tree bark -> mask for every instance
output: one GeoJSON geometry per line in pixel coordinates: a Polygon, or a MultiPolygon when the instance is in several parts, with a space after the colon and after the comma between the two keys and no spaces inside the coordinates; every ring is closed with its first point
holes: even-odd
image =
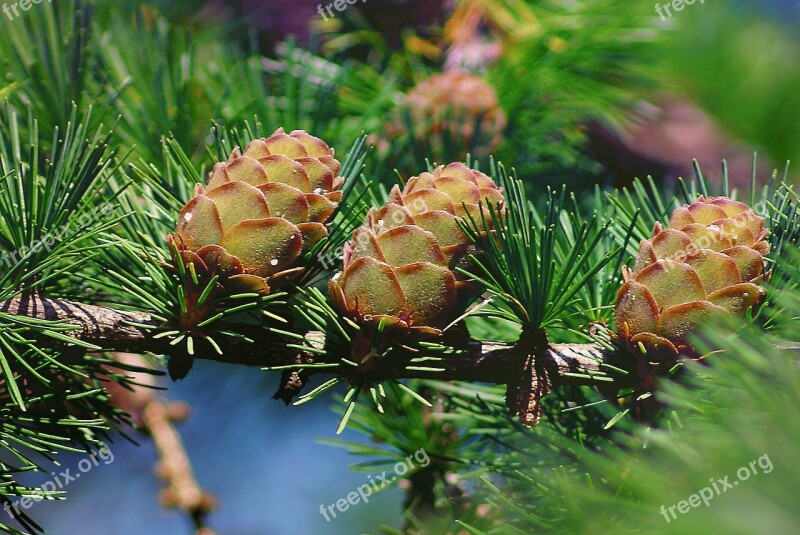
{"type": "MultiPolygon", "coordinates": [[[[62,300],[31,296],[0,302],[0,312],[28,317],[62,322],[76,328],[67,334],[74,339],[97,346],[104,351],[172,355],[178,350],[169,337],[154,338],[159,331],[147,327],[158,327],[158,322],[146,313],[128,312],[105,307],[62,300]]],[[[469,341],[464,351],[445,355],[430,365],[443,371],[403,370],[401,378],[421,378],[451,381],[481,382],[501,384],[519,383],[525,362],[519,358],[526,351],[507,345],[469,341]]],[[[537,368],[545,371],[553,385],[574,384],[592,384],[605,375],[604,363],[609,356],[603,348],[592,344],[550,344],[546,350],[536,355],[537,368]]],[[[211,351],[195,354],[194,358],[251,366],[274,367],[297,364],[299,350],[286,348],[286,341],[270,336],[266,330],[264,338],[251,343],[229,338],[218,339],[223,355],[211,351]]],[[[310,364],[332,362],[312,353],[306,353],[302,360],[310,364]]],[[[324,334],[310,331],[305,338],[316,345],[324,343],[324,334]]],[[[337,373],[335,368],[326,368],[316,373],[337,373]]],[[[307,368],[308,373],[315,373],[314,368],[307,368]]]]}

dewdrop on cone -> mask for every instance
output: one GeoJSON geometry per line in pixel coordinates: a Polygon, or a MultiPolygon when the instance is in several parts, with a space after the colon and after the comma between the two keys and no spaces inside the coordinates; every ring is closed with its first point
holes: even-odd
{"type": "Polygon", "coordinates": [[[641,242],[633,270],[624,270],[625,282],[617,295],[616,314],[619,337],[632,349],[644,349],[651,360],[667,360],[680,354],[696,356],[689,342],[689,336],[713,316],[723,314],[743,315],[747,309],[761,303],[765,290],[758,284],[765,277],[765,257],[769,251],[763,219],[745,204],[725,197],[708,198],[700,197],[695,203],[676,208],[666,229],[656,222],[652,238],[641,242]]]}
{"type": "Polygon", "coordinates": [[[381,322],[387,328],[397,327],[428,334],[436,333],[454,319],[460,304],[475,296],[477,285],[454,272],[470,251],[469,240],[456,221],[470,213],[474,219],[481,222],[481,209],[487,218],[486,203],[496,205],[503,201],[502,192],[488,176],[458,163],[454,163],[410,179],[402,191],[397,185],[391,191],[388,203],[378,210],[370,211],[363,226],[356,230],[352,239],[345,248],[343,271],[329,283],[329,292],[337,310],[361,324],[376,325],[381,322]]]}

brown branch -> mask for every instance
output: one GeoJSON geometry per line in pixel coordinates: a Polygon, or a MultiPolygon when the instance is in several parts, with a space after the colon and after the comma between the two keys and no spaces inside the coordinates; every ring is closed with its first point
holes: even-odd
{"type": "Polygon", "coordinates": [[[206,515],[213,510],[216,500],[199,486],[194,476],[192,468],[180,436],[175,428],[174,423],[184,420],[189,416],[189,406],[179,402],[163,402],[153,399],[142,408],[142,425],[152,438],[160,460],[156,469],[159,476],[164,480],[166,485],[160,494],[162,503],[165,507],[178,509],[188,514],[192,519],[197,530],[205,529],[208,534],[208,529],[204,524],[206,515]]]}
{"type": "MultiPolygon", "coordinates": [[[[132,415],[133,419],[152,439],[158,459],[155,472],[165,483],[165,487],[160,491],[159,498],[164,507],[177,509],[187,515],[193,523],[196,535],[214,535],[212,530],[205,525],[205,520],[216,504],[215,498],[200,487],[195,478],[189,458],[175,424],[186,419],[189,414],[189,407],[186,403],[157,400],[154,388],[158,386],[156,378],[152,375],[143,372],[134,374],[136,386],[127,388],[115,383],[110,383],[108,387],[112,403],[132,415]]],[[[149,366],[140,355],[121,353],[114,353],[114,359],[121,363],[142,367],[149,366]]]]}
{"type": "MultiPolygon", "coordinates": [[[[121,311],[109,308],[55,299],[32,297],[0,302],[0,312],[42,319],[62,321],[78,328],[69,334],[77,340],[96,345],[106,351],[174,355],[178,349],[170,344],[170,338],[153,338],[157,332],[145,326],[157,326],[157,322],[147,314],[121,311]]],[[[503,384],[519,382],[524,363],[520,358],[520,349],[505,345],[479,343],[471,340],[463,351],[444,355],[434,365],[444,371],[403,371],[402,377],[503,384]]],[[[538,369],[545,372],[553,385],[594,383],[599,375],[604,375],[604,363],[608,356],[603,348],[590,344],[551,344],[543,354],[536,355],[538,369]]],[[[195,358],[219,361],[227,363],[267,367],[287,366],[298,363],[298,351],[287,347],[284,341],[266,336],[252,343],[230,338],[218,339],[223,355],[210,350],[196,354],[195,358]]],[[[302,362],[311,364],[326,362],[316,355],[310,353],[302,356],[302,362]]],[[[310,332],[306,338],[316,344],[324,344],[324,335],[318,332],[310,332]]],[[[324,373],[331,373],[331,369],[325,369],[324,373]]]]}

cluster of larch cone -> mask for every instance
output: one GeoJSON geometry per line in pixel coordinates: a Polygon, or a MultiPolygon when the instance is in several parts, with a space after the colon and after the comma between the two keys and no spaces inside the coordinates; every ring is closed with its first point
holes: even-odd
{"type": "MultiPolygon", "coordinates": [[[[270,294],[304,271],[302,257],[326,236],[342,196],[341,165],[325,142],[300,130],[288,133],[279,128],[271,137],[253,140],[244,150],[235,149],[228,160],[215,165],[207,185],[197,185],[195,195],[180,212],[175,233],[167,237],[174,263],[192,271],[200,283],[186,289],[180,328],[202,334],[201,323],[215,312],[210,304],[235,293],[270,294]],[[210,282],[215,299],[199,295],[210,282]]],[[[394,186],[385,205],[370,211],[345,248],[342,270],[328,282],[331,305],[371,337],[378,331],[388,344],[402,344],[411,338],[436,339],[483,291],[458,268],[469,271],[473,255],[481,256],[460,227],[459,219],[486,220],[488,204],[503,212],[503,191],[485,174],[453,162],[412,178],[402,188],[394,186]]],[[[763,301],[768,245],[764,219],[743,203],[724,197],[702,198],[676,209],[666,227],[657,222],[651,238],[641,242],[633,269],[624,268],[624,281],[616,300],[617,343],[636,362],[645,382],[652,386],[653,375],[670,368],[680,358],[701,359],[690,338],[713,314],[741,315],[763,301]]],[[[535,424],[541,413],[540,399],[555,384],[592,384],[591,375],[600,372],[609,353],[593,344],[547,344],[545,332],[534,341],[519,340],[517,347],[468,341],[466,352],[442,356],[442,373],[403,372],[395,377],[491,382],[509,385],[509,406],[527,426],[535,424]],[[576,379],[575,371],[585,373],[589,380],[576,379]]],[[[114,352],[171,354],[176,350],[169,340],[155,336],[153,328],[164,327],[148,315],[30,296],[1,304],[4,312],[66,322],[80,328],[71,335],[114,352]]],[[[160,473],[167,479],[164,501],[189,513],[200,533],[210,533],[203,521],[214,501],[197,486],[179,438],[170,424],[185,412],[156,403],[152,398],[134,393],[130,412],[139,415],[140,424],[153,434],[162,458],[160,473]]],[[[197,356],[227,362],[263,366],[297,364],[297,351],[276,340],[262,340],[263,344],[233,342],[218,355],[197,356]]],[[[358,363],[360,346],[349,357],[358,363]]],[[[317,332],[307,337],[324,344],[317,332]]],[[[301,380],[292,393],[297,393],[306,384],[301,380]]]]}
{"type": "MultiPolygon", "coordinates": [[[[437,337],[483,290],[456,268],[469,269],[472,255],[480,255],[461,228],[458,220],[491,221],[486,207],[490,205],[503,213],[503,191],[485,174],[455,162],[410,178],[402,189],[395,185],[385,205],[370,211],[345,248],[342,270],[328,282],[332,306],[371,336],[380,328],[381,336],[401,344],[406,337],[437,337]]],[[[228,161],[216,165],[206,187],[198,186],[196,195],[180,212],[176,233],[167,239],[180,251],[179,261],[192,264],[204,277],[219,276],[218,292],[248,288],[265,294],[303,269],[295,263],[325,235],[341,196],[340,165],[327,143],[300,130],[286,134],[281,128],[268,138],[253,140],[243,152],[236,148],[228,161]]],[[[698,198],[694,203],[676,208],[666,228],[657,222],[651,239],[642,241],[633,269],[624,268],[624,283],[616,299],[617,340],[639,358],[654,363],[673,362],[681,356],[698,358],[689,337],[714,314],[741,314],[761,302],[765,293],[759,283],[765,279],[765,257],[769,250],[764,220],[744,203],[724,197],[698,198]]],[[[186,322],[201,322],[202,312],[186,322]]]]}

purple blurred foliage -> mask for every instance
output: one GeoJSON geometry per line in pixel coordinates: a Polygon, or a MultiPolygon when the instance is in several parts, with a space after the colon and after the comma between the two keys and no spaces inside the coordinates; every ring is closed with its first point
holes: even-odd
{"type": "MultiPolygon", "coordinates": [[[[259,41],[265,52],[269,52],[277,43],[290,36],[296,36],[300,43],[307,43],[309,36],[309,31],[313,18],[319,17],[318,9],[333,4],[333,0],[304,1],[292,0],[210,0],[201,11],[205,20],[211,24],[226,21],[237,22],[257,32],[259,41]]],[[[382,32],[391,46],[398,47],[402,44],[402,33],[408,28],[421,28],[442,24],[443,6],[444,2],[440,0],[367,0],[353,4],[346,4],[348,10],[356,10],[376,30],[382,32]]]]}

